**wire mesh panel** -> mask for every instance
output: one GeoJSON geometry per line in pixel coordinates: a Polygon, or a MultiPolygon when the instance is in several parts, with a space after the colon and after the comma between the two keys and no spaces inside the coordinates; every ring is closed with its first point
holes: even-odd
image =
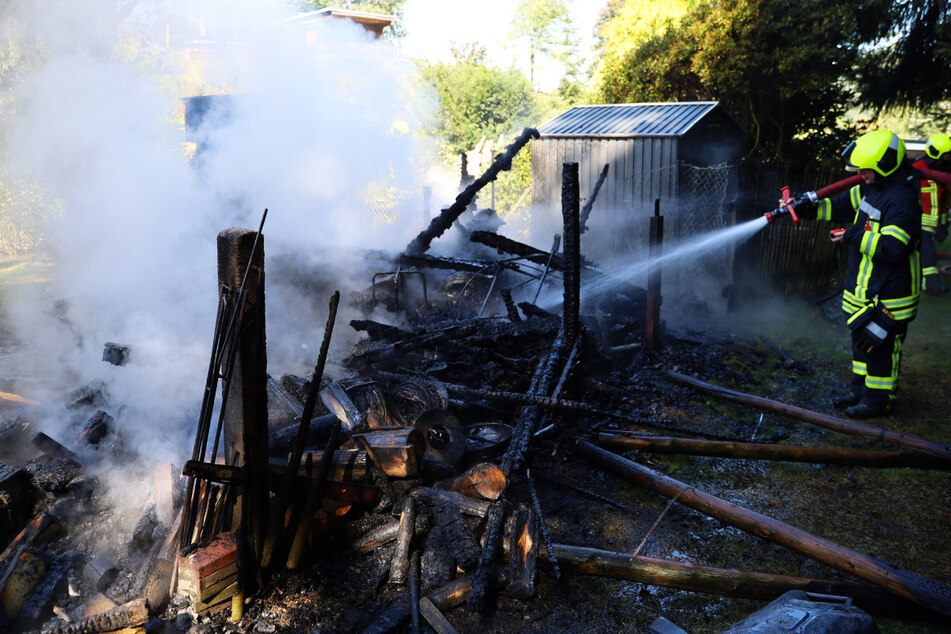
{"type": "Polygon", "coordinates": [[[729,163],[701,166],[680,162],[679,222],[668,224],[665,239],[665,253],[670,253],[672,249],[684,250],[683,255],[673,264],[680,264],[671,271],[679,288],[683,285],[697,289],[701,285],[718,290],[732,282],[733,246],[727,242],[720,244],[716,242],[714,233],[734,224],[729,212],[727,196],[732,167],[729,163]],[[691,257],[691,245],[696,246],[695,256],[691,257]]]}

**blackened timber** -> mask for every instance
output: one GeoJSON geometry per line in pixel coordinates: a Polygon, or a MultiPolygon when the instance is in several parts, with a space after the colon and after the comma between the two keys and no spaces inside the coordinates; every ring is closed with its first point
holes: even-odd
{"type": "MultiPolygon", "coordinates": [[[[327,321],[318,357],[312,376],[309,390],[302,412],[297,434],[289,460],[282,490],[277,502],[278,506],[271,514],[261,555],[261,567],[268,568],[271,564],[284,521],[285,512],[293,495],[301,457],[305,447],[311,421],[318,397],[336,316],[340,295],[339,291],[335,291],[331,296],[327,321]]],[[[325,462],[330,463],[334,457],[330,455],[321,460],[321,466],[325,462]]],[[[334,431],[339,427],[333,426],[330,439],[334,439],[334,431]]],[[[330,452],[335,451],[336,447],[331,447],[330,452]]]]}
{"type": "Polygon", "coordinates": [[[411,540],[414,533],[416,513],[416,501],[411,497],[405,497],[402,501],[402,506],[399,521],[395,547],[390,567],[390,574],[389,579],[391,583],[399,585],[405,583],[410,573],[410,554],[411,540]]]}
{"type": "Polygon", "coordinates": [[[426,487],[416,487],[411,491],[410,495],[434,508],[438,505],[448,503],[460,512],[470,516],[485,517],[491,504],[484,500],[479,500],[459,493],[426,487]]]}
{"type": "Polygon", "coordinates": [[[412,335],[413,333],[394,326],[370,320],[350,320],[350,326],[357,331],[366,332],[372,340],[378,340],[384,339],[388,340],[395,340],[404,338],[412,335]]]}
{"type": "Polygon", "coordinates": [[[828,464],[854,465],[897,468],[912,468],[946,470],[951,469],[951,463],[941,458],[917,452],[903,451],[883,451],[817,448],[764,443],[749,443],[654,436],[640,436],[600,433],[597,440],[600,446],[617,452],[633,450],[664,454],[691,455],[740,459],[753,459],[828,464]]]}
{"type": "Polygon", "coordinates": [[[421,268],[426,268],[446,270],[452,270],[477,273],[483,271],[493,263],[473,260],[467,260],[445,256],[435,256],[421,253],[419,254],[402,254],[396,258],[396,263],[402,266],[421,268]]]}
{"type": "Polygon", "coordinates": [[[580,331],[580,269],[579,185],[578,166],[576,162],[563,163],[562,198],[563,232],[565,267],[563,280],[564,294],[562,313],[566,341],[570,346],[577,338],[580,331]]]}
{"type": "MultiPolygon", "coordinates": [[[[484,532],[484,542],[477,569],[473,576],[472,590],[466,599],[471,612],[481,611],[488,589],[496,584],[498,571],[494,562],[499,546],[502,530],[504,491],[503,496],[490,507],[484,532]]],[[[524,408],[515,427],[510,444],[503,457],[501,465],[507,484],[511,482],[511,474],[521,463],[526,452],[539,416],[539,407],[529,406],[524,408]]],[[[562,325],[548,355],[537,365],[528,394],[546,394],[551,390],[565,347],[565,330],[562,325]]]]}
{"type": "Polygon", "coordinates": [[[587,229],[587,222],[594,203],[595,203],[599,191],[605,180],[609,170],[609,164],[605,164],[593,188],[592,192],[581,208],[579,215],[580,231],[583,234],[587,229]]]}
{"type": "Polygon", "coordinates": [[[410,338],[350,356],[345,362],[349,366],[358,363],[373,363],[401,357],[410,352],[465,339],[467,345],[472,345],[486,341],[494,342],[527,334],[551,335],[555,333],[558,327],[554,320],[539,320],[514,323],[506,320],[492,319],[474,320],[464,324],[456,325],[437,331],[421,333],[410,338]]]}
{"type": "Polygon", "coordinates": [[[529,505],[521,504],[515,512],[509,518],[506,529],[506,546],[509,553],[509,574],[506,590],[518,598],[526,599],[532,597],[535,592],[535,577],[537,569],[538,547],[538,538],[536,526],[536,519],[529,505]]]}
{"type": "Polygon", "coordinates": [[[296,523],[292,517],[286,535],[293,535],[292,541],[286,564],[287,569],[297,570],[305,554],[307,541],[317,508],[326,487],[327,478],[335,453],[339,446],[341,425],[337,424],[333,429],[325,447],[314,478],[302,509],[299,512],[299,518],[296,523]]]}
{"type": "MultiPolygon", "coordinates": [[[[280,455],[285,456],[292,447],[299,433],[299,425],[293,424],[280,429],[269,432],[269,450],[272,455],[280,455]]],[[[309,426],[306,441],[308,445],[320,442],[325,442],[338,419],[336,415],[331,413],[312,418],[309,426]]]]}
{"type": "Polygon", "coordinates": [[[858,422],[834,417],[761,397],[745,394],[715,385],[679,373],[665,372],[667,377],[677,383],[717,397],[727,401],[776,412],[826,428],[843,433],[874,438],[882,442],[893,443],[912,448],[921,452],[951,460],[951,445],[935,442],[919,437],[872,426],[858,422]]]}
{"type": "Polygon", "coordinates": [[[519,150],[533,138],[539,138],[539,132],[533,128],[525,128],[521,135],[514,140],[501,154],[497,156],[486,172],[468,186],[456,197],[455,201],[450,207],[443,210],[431,221],[429,226],[410,242],[404,252],[411,254],[418,254],[427,251],[432,240],[440,236],[448,230],[474,199],[477,193],[487,184],[494,180],[500,172],[511,169],[512,161],[519,150]]]}
{"type": "Polygon", "coordinates": [[[501,289],[500,293],[503,299],[506,309],[507,316],[511,322],[520,322],[521,318],[519,314],[516,306],[512,297],[511,289],[501,289]]]}
{"type": "Polygon", "coordinates": [[[470,530],[458,508],[449,502],[440,502],[434,507],[433,518],[437,525],[443,530],[447,540],[452,546],[457,565],[464,571],[472,571],[479,563],[479,548],[470,530]]]}
{"type": "Polygon", "coordinates": [[[425,592],[448,583],[452,579],[456,569],[455,559],[441,527],[435,526],[426,534],[424,547],[421,562],[422,585],[425,592]]]}
{"type": "Polygon", "coordinates": [[[505,254],[516,255],[534,263],[544,266],[550,265],[553,270],[563,271],[565,266],[563,258],[556,254],[551,254],[494,232],[486,231],[473,231],[469,237],[470,241],[482,244],[505,254]]]}
{"type": "Polygon", "coordinates": [[[587,460],[624,480],[660,494],[730,525],[798,552],[830,566],[882,587],[896,595],[910,600],[951,618],[951,588],[919,574],[893,566],[883,561],[832,542],[770,517],[716,497],[605,450],[585,440],[578,440],[576,446],[578,453],[587,460]]]}

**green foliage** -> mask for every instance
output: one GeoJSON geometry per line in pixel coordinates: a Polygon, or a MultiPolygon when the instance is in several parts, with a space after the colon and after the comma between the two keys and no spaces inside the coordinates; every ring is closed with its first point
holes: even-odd
{"type": "MultiPolygon", "coordinates": [[[[621,44],[609,48],[600,69],[599,96],[610,103],[653,101],[718,100],[752,136],[752,150],[765,157],[808,161],[829,152],[825,144],[841,148],[851,130],[840,122],[852,98],[847,86],[840,78],[855,61],[857,47],[842,35],[854,32],[851,5],[847,0],[710,0],[694,4],[680,19],[668,19],[654,36],[637,29],[627,36],[636,42],[625,51],[621,44]]],[[[646,10],[643,2],[630,0],[621,9],[618,20],[632,3],[640,11],[646,10]]],[[[620,32],[620,26],[614,25],[611,32],[620,32]]]]}
{"type": "Polygon", "coordinates": [[[521,73],[511,70],[506,71],[488,67],[477,61],[478,57],[452,63],[421,63],[421,77],[435,90],[439,98],[437,118],[427,126],[427,133],[443,140],[443,154],[451,160],[463,152],[471,151],[484,135],[487,139],[496,139],[501,135],[509,136],[520,133],[525,126],[534,124],[536,104],[530,84],[521,73]]]}
{"type": "Polygon", "coordinates": [[[550,57],[566,66],[565,77],[570,77],[572,73],[577,73],[577,64],[572,71],[571,62],[577,57],[578,41],[571,24],[567,0],[519,0],[512,23],[512,35],[515,40],[527,42],[529,48],[530,68],[530,81],[534,86],[534,71],[536,64],[536,54],[550,57]]]}
{"type": "Polygon", "coordinates": [[[928,107],[951,98],[951,79],[947,70],[951,65],[951,2],[944,0],[870,0],[860,4],[856,12],[858,31],[861,41],[870,45],[858,68],[858,85],[861,99],[864,104],[877,108],[901,106],[928,107]]]}

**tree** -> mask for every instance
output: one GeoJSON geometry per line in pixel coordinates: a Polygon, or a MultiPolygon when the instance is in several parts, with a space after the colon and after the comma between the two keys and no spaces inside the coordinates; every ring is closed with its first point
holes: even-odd
{"type": "Polygon", "coordinates": [[[951,62],[951,2],[944,0],[873,0],[859,4],[856,14],[859,37],[869,48],[858,68],[858,85],[862,102],[875,108],[894,106],[925,108],[951,98],[951,77],[948,72],[951,62]]]}
{"type": "Polygon", "coordinates": [[[850,90],[843,78],[858,57],[851,0],[711,0],[694,5],[680,20],[671,21],[665,33],[652,36],[617,57],[604,59],[599,87],[602,98],[613,103],[666,100],[718,100],[752,136],[753,150],[765,157],[799,161],[810,160],[821,154],[829,155],[830,146],[840,149],[852,132],[842,118],[853,98],[850,90]]]}
{"type": "Polygon", "coordinates": [[[481,61],[478,49],[465,49],[463,58],[451,63],[420,63],[422,77],[437,93],[439,100],[437,118],[428,125],[428,133],[443,140],[443,152],[454,159],[459,153],[472,150],[483,136],[492,139],[518,132],[532,121],[536,106],[532,89],[524,75],[514,70],[505,71],[485,66],[481,61]]]}
{"type": "Polygon", "coordinates": [[[537,54],[549,56],[557,60],[577,51],[577,39],[571,36],[569,10],[567,0],[519,0],[512,23],[512,35],[517,40],[527,41],[529,47],[530,81],[534,87],[534,73],[537,54]]]}

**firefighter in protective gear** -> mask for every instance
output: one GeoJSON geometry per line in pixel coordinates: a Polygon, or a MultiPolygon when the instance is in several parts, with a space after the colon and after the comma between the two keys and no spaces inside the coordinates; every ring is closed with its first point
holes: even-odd
{"type": "MultiPolygon", "coordinates": [[[[941,295],[947,292],[948,288],[941,280],[937,265],[936,244],[944,241],[948,235],[949,215],[948,211],[951,194],[947,185],[924,178],[920,180],[922,215],[922,235],[921,254],[924,279],[924,289],[931,294],[941,295]]],[[[926,156],[913,164],[915,168],[936,170],[951,172],[951,137],[942,133],[933,135],[927,140],[925,148],[926,156]]]]}
{"type": "Polygon", "coordinates": [[[842,242],[848,249],[849,253],[842,307],[847,316],[852,335],[852,378],[850,392],[833,399],[834,404],[852,418],[866,418],[887,414],[891,409],[897,387],[901,352],[908,325],[916,315],[921,289],[921,269],[919,247],[921,231],[921,215],[918,180],[905,160],[905,145],[898,136],[887,130],[878,130],[859,137],[843,152],[850,169],[858,171],[865,182],[835,197],[818,200],[813,192],[805,195],[796,210],[803,217],[852,224],[840,235],[832,237],[833,241],[842,242]]]}

